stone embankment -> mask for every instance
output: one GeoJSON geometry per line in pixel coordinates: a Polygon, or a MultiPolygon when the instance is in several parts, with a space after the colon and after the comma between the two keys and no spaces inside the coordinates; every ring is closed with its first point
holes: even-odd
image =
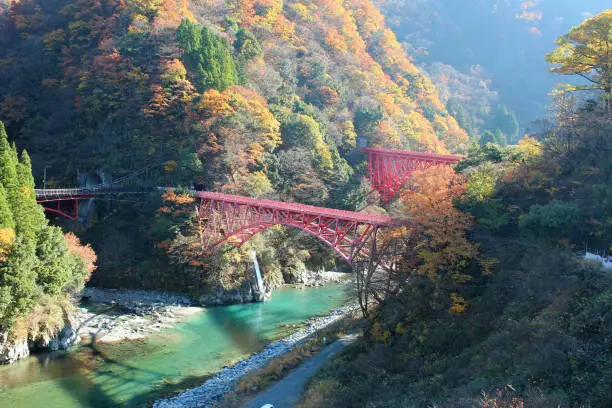
{"type": "Polygon", "coordinates": [[[210,407],[219,402],[225,394],[231,392],[237,380],[252,370],[264,367],[272,360],[284,354],[300,343],[304,341],[318,331],[341,319],[357,307],[355,306],[348,306],[334,310],[326,316],[309,319],[306,327],[278,341],[268,344],[263,351],[252,356],[220,371],[213,377],[200,386],[184,392],[173,398],[160,400],[154,403],[154,408],[201,407],[210,407]]]}

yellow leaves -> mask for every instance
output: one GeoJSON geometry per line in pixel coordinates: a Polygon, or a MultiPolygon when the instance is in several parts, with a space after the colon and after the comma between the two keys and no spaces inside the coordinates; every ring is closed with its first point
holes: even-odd
{"type": "Polygon", "coordinates": [[[248,174],[246,182],[246,190],[250,196],[255,197],[259,197],[273,190],[271,183],[267,176],[261,171],[257,171],[252,173],[248,174]]]}
{"type": "Polygon", "coordinates": [[[397,117],[401,115],[403,111],[395,102],[395,97],[391,94],[387,92],[378,93],[376,98],[383,108],[386,114],[393,117],[397,117]]]}
{"type": "Polygon", "coordinates": [[[289,7],[290,12],[298,19],[303,22],[314,23],[316,20],[315,16],[313,15],[308,7],[301,3],[296,3],[289,7]]]}
{"type": "Polygon", "coordinates": [[[197,103],[196,108],[206,118],[214,118],[223,117],[235,113],[235,110],[231,103],[232,95],[226,91],[220,92],[215,89],[211,89],[202,94],[199,102],[197,103]]]}
{"type": "Polygon", "coordinates": [[[163,165],[163,168],[166,173],[172,173],[176,170],[177,166],[177,162],[174,160],[168,160],[170,161],[166,161],[163,165]]]}
{"type": "Polygon", "coordinates": [[[328,145],[321,140],[315,141],[314,150],[315,155],[318,165],[317,167],[322,170],[329,170],[333,169],[333,161],[331,152],[328,145]]]}
{"type": "Polygon", "coordinates": [[[472,225],[472,217],[456,208],[453,203],[455,199],[463,194],[465,190],[465,177],[454,172],[452,168],[445,166],[415,172],[411,180],[411,189],[402,192],[401,199],[406,211],[411,217],[414,223],[413,229],[418,235],[417,255],[420,260],[419,271],[433,281],[438,282],[443,279],[458,285],[464,284],[472,278],[462,273],[464,267],[476,254],[476,247],[467,239],[466,230],[472,225]]]}
{"type": "Polygon", "coordinates": [[[15,231],[11,228],[0,228],[0,261],[4,261],[5,257],[9,253],[13,243],[15,239],[15,231]]]}
{"type": "Polygon", "coordinates": [[[519,142],[516,148],[519,153],[527,160],[541,155],[542,153],[542,145],[534,138],[527,136],[522,139],[519,142]]]}
{"type": "Polygon", "coordinates": [[[260,143],[267,149],[272,150],[281,144],[280,124],[269,110],[267,103],[264,97],[254,91],[241,87],[235,86],[227,90],[233,94],[232,105],[237,109],[243,109],[249,112],[253,117],[256,120],[260,135],[264,138],[260,143]]]}
{"type": "Polygon", "coordinates": [[[295,24],[287,19],[284,15],[279,15],[274,22],[273,27],[274,32],[282,39],[289,42],[296,44],[297,43],[301,43],[301,39],[295,35],[295,24]]]}
{"type": "Polygon", "coordinates": [[[179,59],[175,58],[171,60],[167,60],[163,62],[163,70],[162,79],[166,82],[175,82],[182,81],[186,80],[187,71],[183,63],[179,59]]]}
{"type": "Polygon", "coordinates": [[[461,314],[466,311],[468,307],[468,303],[467,300],[460,295],[456,293],[451,293],[450,298],[451,296],[451,306],[449,310],[450,313],[456,315],[461,314]]]}
{"type": "Polygon", "coordinates": [[[162,0],[161,8],[160,8],[154,21],[154,24],[160,28],[172,28],[177,27],[184,18],[185,18],[191,21],[196,21],[196,19],[189,9],[189,5],[188,0],[162,0]]]}
{"type": "Polygon", "coordinates": [[[490,276],[493,274],[493,270],[495,266],[499,263],[499,260],[495,258],[481,258],[478,262],[481,267],[483,276],[490,276]]]}
{"type": "Polygon", "coordinates": [[[46,33],[43,38],[43,44],[47,51],[54,51],[59,49],[65,42],[67,37],[65,31],[62,29],[58,29],[53,31],[46,33]]]}
{"type": "Polygon", "coordinates": [[[357,134],[355,130],[353,122],[349,120],[346,121],[341,124],[341,132],[343,137],[342,141],[344,146],[349,147],[347,148],[352,148],[356,147],[357,134]]]}
{"type": "Polygon", "coordinates": [[[443,141],[447,149],[454,151],[460,149],[460,147],[465,145],[469,139],[469,135],[459,126],[454,118],[450,114],[445,117],[438,115],[436,115],[434,119],[434,128],[436,131],[438,138],[443,141]]]}
{"type": "Polygon", "coordinates": [[[236,11],[238,15],[237,17],[245,24],[249,26],[254,25],[261,25],[273,29],[275,24],[282,15],[283,4],[283,0],[238,0],[236,3],[236,11]]]}
{"type": "Polygon", "coordinates": [[[384,120],[379,123],[376,134],[376,141],[384,146],[400,146],[399,134],[390,121],[384,120]]]}

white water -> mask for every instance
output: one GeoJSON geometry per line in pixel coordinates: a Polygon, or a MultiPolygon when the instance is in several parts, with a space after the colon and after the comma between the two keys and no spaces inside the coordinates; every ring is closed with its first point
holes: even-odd
{"type": "Polygon", "coordinates": [[[256,252],[253,250],[251,250],[251,256],[252,254],[257,280],[258,288],[261,294],[264,294],[265,292],[258,262],[256,252]]]}

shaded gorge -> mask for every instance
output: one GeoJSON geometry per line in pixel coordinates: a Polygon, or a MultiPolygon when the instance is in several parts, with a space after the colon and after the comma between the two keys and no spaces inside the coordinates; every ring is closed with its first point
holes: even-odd
{"type": "Polygon", "coordinates": [[[0,367],[0,408],[53,407],[89,407],[96,408],[122,406],[141,407],[160,397],[185,388],[198,385],[224,366],[236,362],[261,349],[269,342],[281,338],[295,330],[293,326],[311,317],[324,314],[346,302],[344,287],[339,284],[313,288],[282,288],[275,291],[271,299],[263,303],[250,303],[206,309],[182,322],[153,335],[144,340],[111,344],[94,344],[77,347],[68,352],[43,353],[9,366],[0,367]]]}

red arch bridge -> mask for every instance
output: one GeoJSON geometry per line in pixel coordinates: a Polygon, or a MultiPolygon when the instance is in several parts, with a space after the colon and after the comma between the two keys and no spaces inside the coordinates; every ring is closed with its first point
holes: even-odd
{"type": "Polygon", "coordinates": [[[375,248],[379,229],[405,224],[406,220],[393,218],[386,216],[333,209],[308,205],[260,199],[204,191],[195,193],[200,202],[198,211],[200,218],[206,220],[206,229],[218,235],[212,246],[214,247],[228,240],[239,247],[256,234],[276,225],[283,225],[298,228],[317,237],[334,250],[341,257],[349,263],[359,258],[368,257],[375,248]]]}
{"type": "MultiPolygon", "coordinates": [[[[246,197],[198,190],[194,195],[198,202],[197,210],[199,218],[203,221],[203,234],[209,238],[205,249],[210,249],[227,242],[239,247],[256,234],[276,225],[282,225],[298,228],[317,237],[330,247],[341,257],[350,263],[359,258],[369,257],[376,244],[378,233],[381,228],[388,228],[405,224],[407,220],[397,219],[386,216],[269,200],[257,199],[246,197]]],[[[37,200],[48,211],[75,220],[78,214],[78,200],[102,195],[131,193],[135,192],[118,189],[101,189],[93,190],[85,189],[36,189],[37,200]],[[66,203],[72,208],[66,208],[66,203]]]]}
{"type": "MultiPolygon", "coordinates": [[[[377,234],[381,228],[388,228],[405,224],[406,220],[395,219],[385,216],[291,203],[253,198],[203,191],[197,191],[194,196],[200,201],[197,209],[200,220],[205,220],[204,234],[213,239],[212,243],[206,245],[212,248],[228,241],[240,247],[254,235],[276,225],[283,225],[298,228],[317,237],[334,250],[349,263],[361,257],[369,257],[372,251],[376,249],[377,234]]],[[[374,189],[379,192],[384,202],[389,202],[415,171],[441,165],[453,165],[463,157],[419,152],[370,148],[361,149],[368,157],[368,176],[374,189]]],[[[43,205],[46,211],[74,220],[78,218],[78,203],[80,199],[86,199],[98,196],[125,194],[143,194],[143,189],[116,188],[119,183],[107,186],[101,185],[85,188],[53,189],[35,189],[37,202],[43,205]]],[[[131,175],[125,177],[118,182],[126,182],[143,171],[139,171],[131,175]]]]}

